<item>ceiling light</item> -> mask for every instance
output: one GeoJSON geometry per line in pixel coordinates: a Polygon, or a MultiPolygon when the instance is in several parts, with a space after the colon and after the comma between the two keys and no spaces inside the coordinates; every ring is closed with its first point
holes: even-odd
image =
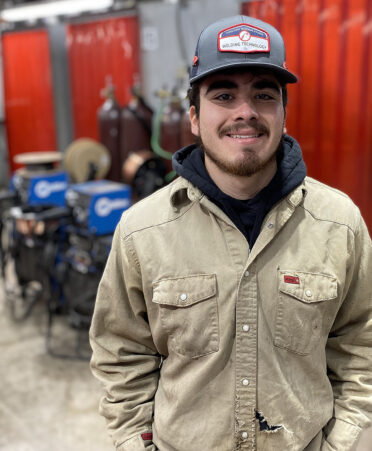
{"type": "Polygon", "coordinates": [[[0,18],[5,21],[10,22],[27,21],[62,15],[74,15],[84,12],[88,12],[106,9],[113,6],[113,0],[61,0],[59,1],[54,1],[46,3],[38,3],[5,9],[0,12],[0,18]]]}

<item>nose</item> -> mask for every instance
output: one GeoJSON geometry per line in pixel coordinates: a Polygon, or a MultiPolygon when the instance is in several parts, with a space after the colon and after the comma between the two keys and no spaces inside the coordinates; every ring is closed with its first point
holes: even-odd
{"type": "Polygon", "coordinates": [[[237,106],[236,110],[235,111],[234,120],[237,121],[245,121],[256,120],[258,117],[258,113],[254,103],[251,99],[242,99],[237,106]]]}

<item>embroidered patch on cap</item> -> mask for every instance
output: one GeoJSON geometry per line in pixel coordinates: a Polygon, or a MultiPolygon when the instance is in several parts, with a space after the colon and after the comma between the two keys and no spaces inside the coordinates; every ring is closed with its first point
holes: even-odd
{"type": "Polygon", "coordinates": [[[142,439],[145,441],[147,441],[152,440],[153,436],[153,434],[151,433],[144,433],[142,434],[141,435],[142,439]]]}
{"type": "Polygon", "coordinates": [[[218,35],[218,50],[222,52],[237,52],[242,53],[265,52],[270,52],[270,39],[267,32],[251,25],[242,23],[228,28],[221,31],[218,35]]]}
{"type": "Polygon", "coordinates": [[[285,283],[294,284],[300,284],[300,282],[299,277],[291,276],[284,276],[284,281],[285,283]]]}

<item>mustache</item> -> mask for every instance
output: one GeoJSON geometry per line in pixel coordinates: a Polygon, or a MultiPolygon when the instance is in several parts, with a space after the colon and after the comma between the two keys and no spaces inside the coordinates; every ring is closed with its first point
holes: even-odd
{"type": "Polygon", "coordinates": [[[239,134],[240,131],[244,130],[248,129],[246,128],[252,129],[256,132],[262,134],[269,134],[269,130],[264,124],[258,123],[238,123],[231,125],[222,127],[219,131],[219,137],[221,138],[226,135],[231,134],[239,134]]]}

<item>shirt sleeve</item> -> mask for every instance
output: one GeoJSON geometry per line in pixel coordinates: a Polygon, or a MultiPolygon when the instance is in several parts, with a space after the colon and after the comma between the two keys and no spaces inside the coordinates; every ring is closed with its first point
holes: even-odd
{"type": "Polygon", "coordinates": [[[152,451],[156,449],[150,440],[153,414],[153,399],[158,386],[159,370],[161,360],[153,341],[147,316],[145,302],[143,294],[140,270],[130,238],[122,236],[120,222],[114,234],[112,247],[98,291],[90,332],[90,341],[93,352],[91,362],[92,373],[102,382],[104,395],[100,403],[100,412],[106,419],[108,430],[114,441],[116,448],[121,451],[152,451]]]}
{"type": "Polygon", "coordinates": [[[346,281],[343,292],[344,299],[333,326],[326,346],[328,375],[332,385],[334,396],[334,416],[324,429],[325,440],[322,446],[322,451],[335,450],[351,451],[355,449],[362,429],[366,428],[371,424],[372,408],[372,244],[364,220],[360,217],[359,226],[354,234],[350,230],[349,253],[349,263],[346,268],[346,281]]]}

